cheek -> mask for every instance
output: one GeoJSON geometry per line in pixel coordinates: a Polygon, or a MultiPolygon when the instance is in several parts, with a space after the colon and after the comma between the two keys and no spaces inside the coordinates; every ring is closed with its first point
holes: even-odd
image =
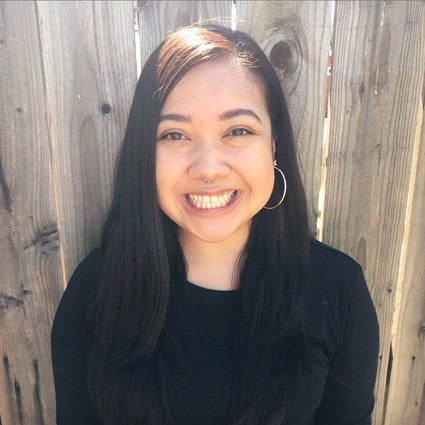
{"type": "Polygon", "coordinates": [[[167,185],[174,180],[185,170],[187,161],[187,155],[179,150],[162,146],[157,148],[156,159],[156,178],[157,182],[162,182],[167,185]]]}
{"type": "Polygon", "coordinates": [[[270,171],[270,168],[268,172],[267,189],[268,189],[267,191],[270,196],[273,190],[276,176],[275,177],[275,173],[273,167],[270,171]]]}
{"type": "Polygon", "coordinates": [[[170,174],[169,171],[167,174],[167,167],[164,165],[168,163],[164,155],[162,154],[160,149],[157,149],[156,160],[156,182],[158,189],[159,190],[164,187],[165,187],[170,174]]]}
{"type": "Polygon", "coordinates": [[[160,207],[166,192],[167,182],[167,180],[164,167],[161,167],[157,161],[156,172],[156,185],[157,195],[158,201],[160,205],[160,207]]]}
{"type": "Polygon", "coordinates": [[[261,165],[258,170],[257,173],[259,180],[262,175],[262,180],[265,185],[269,186],[274,184],[275,175],[273,161],[273,154],[268,151],[261,156],[260,155],[256,158],[262,158],[261,162],[259,161],[261,165]]]}
{"type": "Polygon", "coordinates": [[[160,197],[163,192],[164,192],[165,188],[165,182],[164,182],[160,180],[158,181],[157,179],[157,188],[158,194],[160,197]]]}
{"type": "Polygon", "coordinates": [[[174,164],[171,164],[169,160],[165,160],[164,155],[157,156],[156,171],[156,175],[157,197],[160,208],[164,210],[171,203],[173,203],[177,192],[179,179],[178,171],[174,164]]]}
{"type": "MultiPolygon", "coordinates": [[[[267,201],[270,197],[273,191],[276,176],[274,170],[273,166],[271,163],[264,167],[263,172],[263,177],[261,182],[259,185],[261,188],[262,193],[265,200],[267,201]]],[[[257,174],[260,175],[262,174],[257,174]]]]}

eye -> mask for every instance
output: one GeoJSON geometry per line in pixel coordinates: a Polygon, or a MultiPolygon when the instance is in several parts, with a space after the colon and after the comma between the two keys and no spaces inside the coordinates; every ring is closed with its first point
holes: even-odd
{"type": "Polygon", "coordinates": [[[177,141],[189,139],[181,133],[172,131],[173,132],[167,132],[160,136],[159,140],[164,140],[177,141]]]}
{"type": "Polygon", "coordinates": [[[245,128],[236,128],[232,130],[228,133],[228,135],[233,136],[246,136],[252,134],[254,134],[253,133],[245,128]]]}

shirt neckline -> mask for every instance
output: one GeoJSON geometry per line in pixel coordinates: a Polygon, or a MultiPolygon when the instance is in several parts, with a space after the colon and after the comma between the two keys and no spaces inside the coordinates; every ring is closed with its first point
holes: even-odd
{"type": "Polygon", "coordinates": [[[215,302],[226,303],[230,303],[236,298],[239,293],[239,289],[227,290],[219,290],[201,287],[191,282],[187,281],[185,283],[185,291],[187,296],[191,298],[201,299],[202,300],[215,302]]]}

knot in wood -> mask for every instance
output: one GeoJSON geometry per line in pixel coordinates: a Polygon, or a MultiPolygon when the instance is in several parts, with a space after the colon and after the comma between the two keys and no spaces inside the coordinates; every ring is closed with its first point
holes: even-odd
{"type": "Polygon", "coordinates": [[[47,229],[39,235],[36,241],[32,244],[35,245],[41,254],[45,254],[50,255],[56,253],[59,249],[59,238],[58,229],[47,229]]]}
{"type": "Polygon", "coordinates": [[[425,325],[421,325],[423,326],[420,326],[419,330],[419,334],[421,335],[425,335],[425,325]]]}
{"type": "Polygon", "coordinates": [[[0,293],[0,311],[5,311],[12,310],[18,308],[20,308],[24,304],[23,300],[19,299],[14,296],[9,295],[2,293],[0,293]]]}
{"type": "Polygon", "coordinates": [[[292,51],[293,49],[290,41],[282,40],[275,44],[272,49],[270,53],[270,60],[273,66],[279,69],[292,72],[296,69],[297,65],[297,61],[292,51]]]}
{"type": "Polygon", "coordinates": [[[108,103],[106,103],[106,102],[102,104],[100,109],[101,109],[102,114],[108,114],[110,113],[112,108],[111,107],[108,103]]]}

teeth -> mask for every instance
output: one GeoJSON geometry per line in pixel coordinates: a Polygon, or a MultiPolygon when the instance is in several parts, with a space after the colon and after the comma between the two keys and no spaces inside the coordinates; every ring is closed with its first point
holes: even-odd
{"type": "Polygon", "coordinates": [[[190,202],[195,208],[202,209],[220,208],[226,206],[235,195],[237,190],[232,190],[220,196],[215,195],[211,196],[203,195],[194,195],[188,194],[187,197],[190,202]]]}

